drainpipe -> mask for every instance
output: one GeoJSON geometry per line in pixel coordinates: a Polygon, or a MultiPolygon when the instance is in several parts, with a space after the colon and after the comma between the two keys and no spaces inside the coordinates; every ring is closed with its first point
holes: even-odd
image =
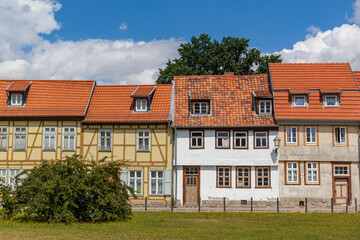
{"type": "Polygon", "coordinates": [[[174,199],[175,203],[175,207],[177,208],[177,135],[176,126],[173,130],[173,136],[174,152],[173,150],[174,157],[173,159],[174,161],[172,165],[174,170],[175,170],[175,186],[172,187],[175,187],[175,195],[174,199]]]}

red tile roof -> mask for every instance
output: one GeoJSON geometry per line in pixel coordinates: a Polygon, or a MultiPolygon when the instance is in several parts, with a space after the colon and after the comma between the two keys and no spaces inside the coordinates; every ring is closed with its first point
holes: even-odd
{"type": "Polygon", "coordinates": [[[47,116],[45,117],[70,116],[79,117],[84,116],[91,94],[95,81],[82,81],[60,80],[32,80],[27,92],[26,104],[23,106],[8,106],[8,97],[9,93],[5,91],[13,81],[17,90],[19,86],[24,86],[27,81],[19,80],[0,80],[0,117],[38,117],[47,116]]]}
{"type": "Polygon", "coordinates": [[[255,97],[262,98],[272,98],[273,96],[271,92],[267,90],[266,91],[262,90],[256,90],[258,91],[254,91],[254,93],[255,97]]]}
{"type": "Polygon", "coordinates": [[[267,73],[258,75],[225,75],[217,76],[213,75],[193,76],[174,76],[174,94],[175,98],[174,105],[174,119],[173,126],[182,127],[216,127],[223,126],[227,127],[246,126],[275,126],[275,121],[273,115],[256,115],[254,111],[253,96],[253,91],[261,91],[270,92],[269,82],[267,73]],[[210,115],[206,116],[196,116],[190,115],[189,108],[189,102],[190,100],[189,91],[192,95],[198,93],[210,92],[211,98],[211,107],[212,111],[210,115]]]}
{"type": "Polygon", "coordinates": [[[331,120],[360,120],[360,90],[350,68],[349,64],[345,63],[297,64],[277,64],[271,63],[269,69],[274,90],[276,119],[308,119],[331,120]],[[291,98],[290,93],[301,93],[305,89],[310,89],[309,96],[308,107],[292,107],[291,98]],[[334,93],[340,95],[340,107],[323,107],[322,93],[334,93]],[[290,90],[290,92],[285,90],[290,90]]]}
{"type": "Polygon", "coordinates": [[[350,67],[349,63],[270,63],[270,72],[274,90],[281,90],[301,88],[317,89],[331,87],[335,87],[344,90],[359,90],[359,86],[355,80],[350,67]]]}
{"type": "Polygon", "coordinates": [[[353,72],[355,77],[359,84],[360,80],[360,71],[355,71],[353,72]]]}
{"type": "Polygon", "coordinates": [[[20,92],[21,91],[26,91],[26,90],[30,85],[31,81],[29,80],[19,80],[17,81],[11,82],[7,88],[6,91],[10,92],[12,91],[16,92],[16,91],[20,92]]]}
{"type": "Polygon", "coordinates": [[[151,95],[156,88],[156,86],[152,85],[139,85],[135,91],[130,95],[133,97],[147,97],[151,95]]]}
{"type": "Polygon", "coordinates": [[[170,120],[170,110],[172,87],[171,83],[164,85],[146,85],[140,86],[144,89],[152,89],[156,86],[153,97],[150,112],[133,112],[133,106],[134,100],[130,95],[137,89],[138,85],[113,85],[95,86],[94,92],[90,104],[86,117],[83,121],[84,123],[99,122],[162,122],[170,120]]]}

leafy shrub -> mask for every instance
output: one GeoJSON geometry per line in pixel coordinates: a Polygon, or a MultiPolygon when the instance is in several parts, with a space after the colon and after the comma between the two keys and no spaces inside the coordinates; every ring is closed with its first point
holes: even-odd
{"type": "Polygon", "coordinates": [[[7,219],[13,218],[12,217],[16,214],[18,209],[18,205],[17,205],[14,197],[11,193],[11,189],[10,186],[1,185],[0,183],[0,204],[2,207],[0,211],[1,216],[2,216],[7,219]]]}
{"type": "Polygon", "coordinates": [[[35,215],[44,219],[50,222],[64,222],[68,223],[72,222],[85,221],[97,222],[115,220],[126,220],[132,217],[131,207],[129,203],[129,193],[133,195],[132,189],[130,188],[119,179],[119,169],[123,163],[117,162],[105,162],[105,158],[97,163],[93,161],[89,164],[83,162],[77,154],[71,157],[67,157],[62,161],[43,161],[41,165],[32,169],[22,172],[28,176],[21,180],[21,184],[16,188],[15,195],[16,201],[19,206],[24,209],[25,217],[35,215]]]}

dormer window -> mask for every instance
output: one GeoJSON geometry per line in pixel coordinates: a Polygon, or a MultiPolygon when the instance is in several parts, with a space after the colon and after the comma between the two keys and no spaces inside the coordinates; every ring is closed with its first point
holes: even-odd
{"type": "Polygon", "coordinates": [[[15,93],[17,94],[13,93],[11,95],[11,100],[10,105],[13,106],[22,106],[23,95],[21,94],[15,93]]]}
{"type": "Polygon", "coordinates": [[[203,102],[193,102],[192,105],[192,114],[198,115],[202,115],[209,114],[209,102],[205,102],[205,101],[203,102]]]}
{"type": "Polygon", "coordinates": [[[147,100],[145,99],[140,99],[136,100],[136,112],[146,112],[148,108],[147,107],[147,100]]]}
{"type": "Polygon", "coordinates": [[[260,100],[259,103],[259,114],[271,114],[272,110],[272,101],[270,100],[260,100]]]}
{"type": "Polygon", "coordinates": [[[338,96],[334,95],[328,95],[324,97],[324,102],[323,102],[325,107],[335,107],[339,106],[339,103],[338,96]]]}
{"type": "Polygon", "coordinates": [[[296,95],[294,96],[293,97],[293,106],[296,107],[305,107],[307,105],[306,102],[306,96],[304,95],[296,95]]]}

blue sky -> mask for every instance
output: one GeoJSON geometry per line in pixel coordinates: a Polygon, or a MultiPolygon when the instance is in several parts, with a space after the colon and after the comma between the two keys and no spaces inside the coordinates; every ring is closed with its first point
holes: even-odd
{"type": "Polygon", "coordinates": [[[251,39],[250,46],[256,47],[266,54],[270,53],[281,54],[284,62],[349,62],[353,70],[360,70],[360,0],[281,0],[233,1],[226,0],[218,1],[209,0],[205,1],[158,1],[82,0],[0,0],[0,78],[13,79],[91,79],[103,84],[125,84],[154,83],[159,73],[159,68],[163,68],[168,60],[178,57],[177,50],[182,42],[189,41],[193,35],[197,37],[203,32],[220,41],[223,36],[244,37],[251,39]]]}

